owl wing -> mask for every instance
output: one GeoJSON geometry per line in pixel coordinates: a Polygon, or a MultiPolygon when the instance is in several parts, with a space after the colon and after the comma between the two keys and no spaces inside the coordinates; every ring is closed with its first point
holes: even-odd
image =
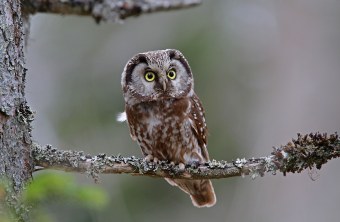
{"type": "Polygon", "coordinates": [[[202,154],[205,160],[208,161],[209,159],[209,155],[207,149],[207,133],[208,135],[207,127],[205,119],[205,115],[203,107],[197,95],[195,93],[191,98],[191,111],[189,115],[192,130],[193,130],[194,134],[197,139],[198,143],[201,148],[202,154]]]}

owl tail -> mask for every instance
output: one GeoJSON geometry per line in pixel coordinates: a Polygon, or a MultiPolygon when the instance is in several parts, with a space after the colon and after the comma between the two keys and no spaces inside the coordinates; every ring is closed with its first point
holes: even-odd
{"type": "Polygon", "coordinates": [[[215,194],[214,189],[210,180],[196,180],[176,179],[172,179],[166,178],[167,182],[174,186],[178,186],[179,188],[185,192],[190,195],[193,205],[197,207],[209,207],[213,206],[216,202],[216,198],[215,194]]]}

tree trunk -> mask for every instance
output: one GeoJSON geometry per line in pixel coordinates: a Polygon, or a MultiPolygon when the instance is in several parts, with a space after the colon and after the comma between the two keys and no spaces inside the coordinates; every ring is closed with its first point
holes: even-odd
{"type": "Polygon", "coordinates": [[[32,113],[27,105],[24,93],[25,85],[25,73],[26,73],[23,49],[24,47],[24,25],[23,16],[21,10],[20,0],[2,0],[0,4],[0,71],[0,172],[1,180],[5,179],[10,181],[10,187],[7,187],[6,203],[20,221],[28,221],[27,212],[24,207],[20,205],[20,194],[23,189],[25,184],[31,179],[32,175],[33,165],[31,155],[31,128],[30,123],[33,117],[32,113]]]}

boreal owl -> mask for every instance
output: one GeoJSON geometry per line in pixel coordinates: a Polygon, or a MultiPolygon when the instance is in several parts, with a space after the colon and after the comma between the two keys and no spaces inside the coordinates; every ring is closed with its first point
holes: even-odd
{"type": "MultiPolygon", "coordinates": [[[[209,155],[207,149],[207,128],[202,105],[199,98],[194,91],[194,83],[192,71],[186,59],[180,51],[171,49],[140,53],[131,58],[127,63],[122,74],[121,82],[125,103],[125,112],[120,115],[119,120],[122,121],[127,120],[132,139],[137,141],[146,160],[157,162],[160,160],[165,160],[181,166],[201,164],[209,160],[209,155]]],[[[212,206],[216,203],[216,199],[213,187],[211,181],[206,179],[195,180],[177,179],[165,178],[172,185],[177,186],[190,196],[195,207],[208,207],[212,206]]]]}

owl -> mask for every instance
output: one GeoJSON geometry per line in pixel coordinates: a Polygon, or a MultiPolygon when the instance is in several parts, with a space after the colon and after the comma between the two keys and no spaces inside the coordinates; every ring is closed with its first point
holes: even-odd
{"type": "MultiPolygon", "coordinates": [[[[131,58],[127,63],[122,74],[121,82],[125,104],[125,111],[119,118],[120,121],[127,120],[130,131],[131,138],[138,143],[146,160],[156,162],[165,160],[180,166],[201,164],[209,160],[209,155],[207,149],[207,128],[204,115],[204,110],[200,101],[194,90],[194,83],[192,71],[186,59],[180,51],[172,49],[160,50],[140,53],[131,58]]],[[[197,207],[211,207],[216,203],[216,199],[213,187],[211,181],[206,179],[196,180],[177,179],[165,178],[171,185],[178,187],[186,193],[190,195],[193,205],[197,207]]]]}

